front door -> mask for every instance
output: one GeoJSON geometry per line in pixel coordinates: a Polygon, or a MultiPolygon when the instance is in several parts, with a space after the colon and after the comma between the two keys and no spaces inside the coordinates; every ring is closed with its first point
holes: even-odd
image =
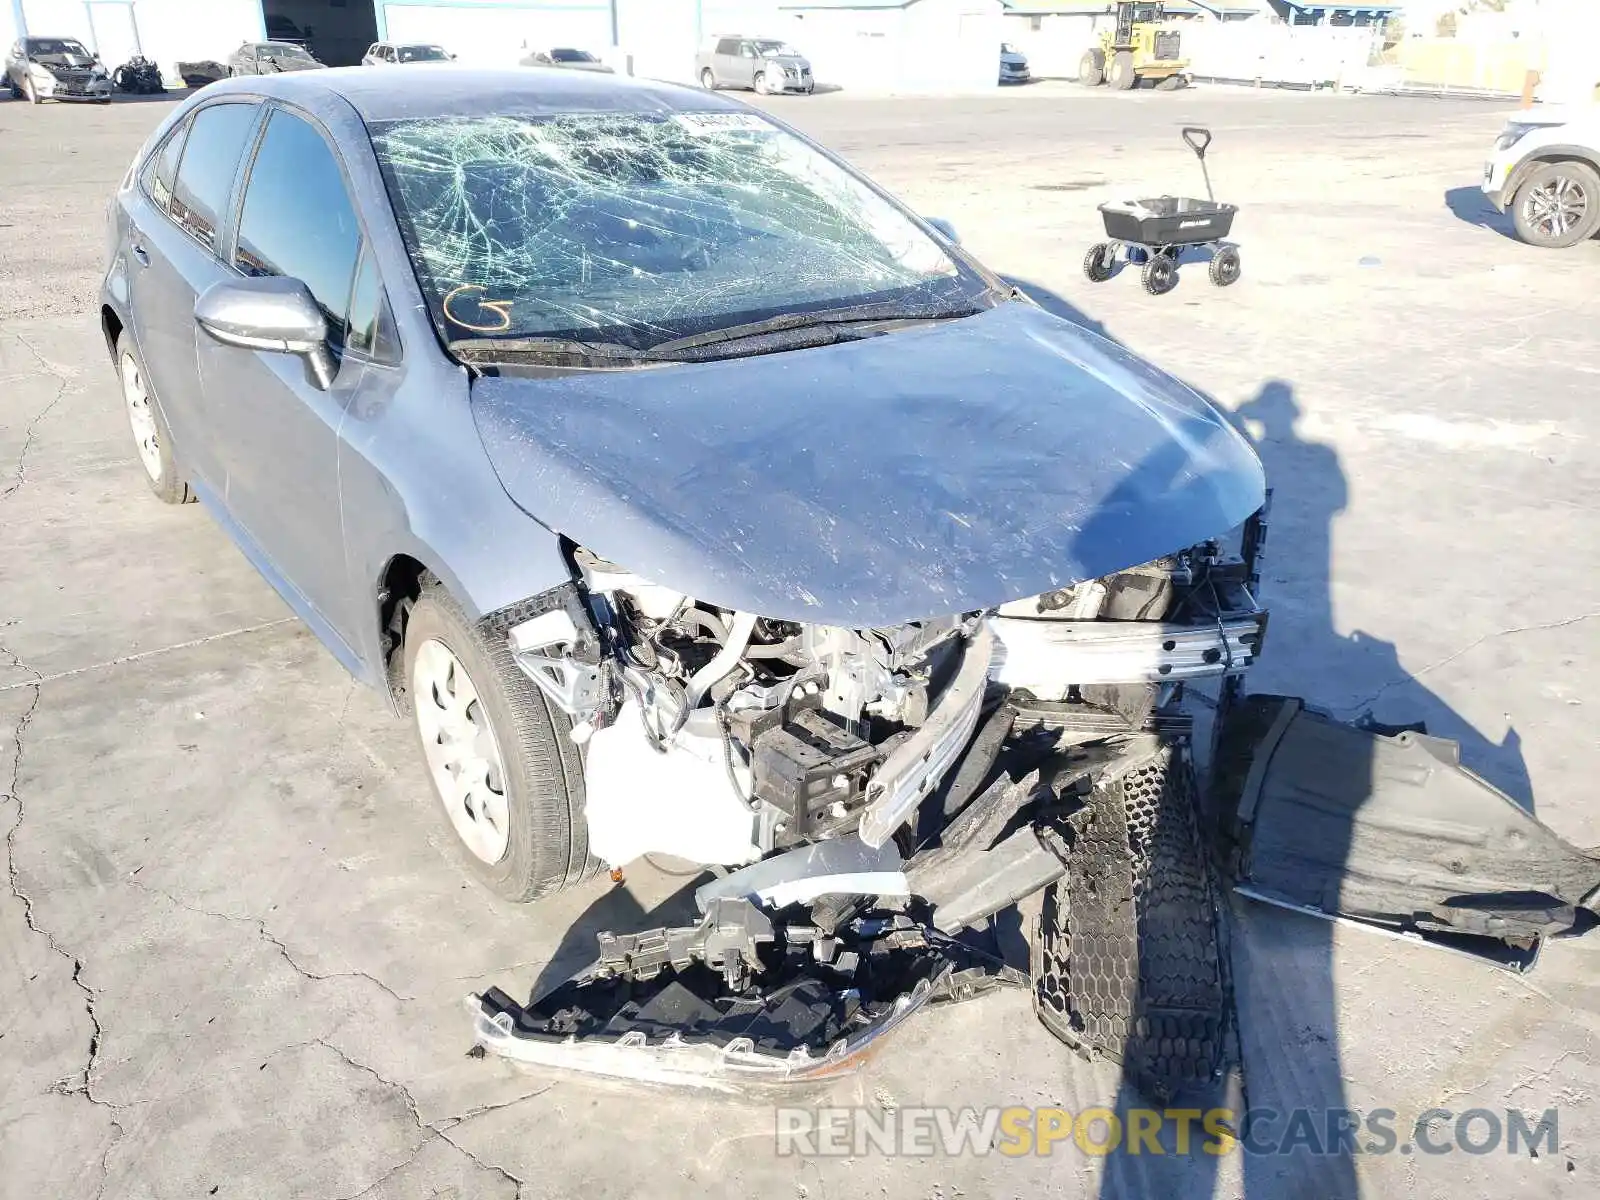
{"type": "MultiPolygon", "coordinates": [[[[339,653],[329,631],[348,647],[356,614],[350,610],[338,484],[337,434],[361,371],[343,363],[330,389],[317,388],[299,357],[227,346],[205,338],[198,358],[204,390],[217,415],[229,510],[286,586],[325,627],[316,630],[339,653]]],[[[246,275],[290,277],[305,284],[324,313],[334,354],[343,352],[346,318],[362,237],[341,166],[328,140],[310,121],[284,108],[271,110],[244,192],[232,258],[235,271],[246,275]]]]}

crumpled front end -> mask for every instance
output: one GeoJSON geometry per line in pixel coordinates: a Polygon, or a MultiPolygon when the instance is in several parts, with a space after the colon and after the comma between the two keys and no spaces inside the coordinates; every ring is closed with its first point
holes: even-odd
{"type": "Polygon", "coordinates": [[[700,926],[601,935],[598,960],[583,974],[523,1006],[496,989],[472,1000],[479,1044],[515,1060],[597,1074],[718,1089],[829,1078],[855,1068],[884,1036],[923,1004],[1026,983],[1025,976],[961,939],[962,932],[1063,877],[1075,835],[1072,820],[1097,788],[1163,746],[1186,745],[1193,727],[1186,689],[1201,681],[1226,690],[1261,650],[1267,616],[1254,599],[1255,561],[1266,527],[1259,513],[1232,535],[1121,573],[990,609],[864,631],[778,620],[720,608],[640,577],[579,547],[571,555],[581,581],[507,634],[516,661],[573,722],[573,737],[583,744],[590,851],[618,868],[649,852],[738,869],[700,889],[700,926]]]}

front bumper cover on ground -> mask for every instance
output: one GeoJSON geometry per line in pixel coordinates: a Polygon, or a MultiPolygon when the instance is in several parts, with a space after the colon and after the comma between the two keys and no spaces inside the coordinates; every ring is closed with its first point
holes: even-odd
{"type": "Polygon", "coordinates": [[[697,926],[600,936],[597,962],[572,980],[522,1006],[496,987],[470,999],[478,1044],[508,1059],[588,1074],[722,1090],[827,1080],[856,1069],[889,1033],[924,1005],[1030,982],[989,954],[951,936],[1044,887],[1044,910],[1031,961],[1036,1014],[1052,1033],[1085,1057],[1117,1060],[1136,1089],[1161,1103],[1240,1076],[1223,890],[1474,951],[1501,965],[1528,968],[1544,938],[1594,925],[1600,898],[1600,858],[1571,846],[1521,807],[1458,764],[1457,744],[1419,732],[1340,723],[1284,696],[1229,697],[1226,690],[1221,734],[1205,806],[1196,787],[1187,731],[1127,733],[1092,746],[1030,747],[1037,731],[1002,708],[983,728],[1024,730],[997,755],[980,733],[953,774],[968,796],[936,845],[900,862],[890,848],[839,855],[806,848],[759,864],[702,890],[705,919],[697,926]],[[893,877],[895,895],[834,895],[819,889],[882,877],[893,877]]]}

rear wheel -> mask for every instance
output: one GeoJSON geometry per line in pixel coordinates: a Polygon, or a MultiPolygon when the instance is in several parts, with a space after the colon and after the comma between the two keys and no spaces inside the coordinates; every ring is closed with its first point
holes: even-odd
{"type": "Polygon", "coordinates": [[[1583,163],[1569,161],[1545,164],[1535,169],[1518,188],[1512,204],[1513,221],[1519,237],[1530,245],[1545,248],[1567,248],[1585,241],[1600,228],[1600,175],[1583,163]]]}
{"type": "Polygon", "coordinates": [[[1106,77],[1107,84],[1114,90],[1126,91],[1135,88],[1138,78],[1134,68],[1133,57],[1129,51],[1119,51],[1112,59],[1107,70],[1106,77]]]}
{"type": "Polygon", "coordinates": [[[1102,49],[1090,49],[1083,54],[1078,71],[1078,81],[1085,86],[1098,86],[1104,82],[1105,74],[1105,56],[1102,49]]]}
{"type": "Polygon", "coordinates": [[[708,68],[702,71],[700,77],[700,81],[703,88],[707,90],[716,90],[717,85],[713,71],[708,68]]]}
{"type": "Polygon", "coordinates": [[[505,640],[467,617],[449,592],[430,578],[405,623],[403,666],[426,769],[461,861],[483,883],[504,899],[521,902],[547,896],[592,876],[600,865],[588,855],[581,758],[565,714],[550,708],[542,692],[515,663],[505,640]]]}
{"type": "Polygon", "coordinates": [[[128,335],[124,333],[117,340],[116,355],[125,411],[137,455],[151,489],[163,503],[181,504],[193,501],[195,497],[178,470],[173,452],[171,435],[145,373],[143,365],[128,335]]]}
{"type": "Polygon", "coordinates": [[[1091,247],[1086,254],[1083,263],[1083,269],[1086,276],[1092,282],[1103,282],[1110,279],[1113,271],[1113,257],[1110,245],[1106,243],[1100,243],[1091,247]]]}

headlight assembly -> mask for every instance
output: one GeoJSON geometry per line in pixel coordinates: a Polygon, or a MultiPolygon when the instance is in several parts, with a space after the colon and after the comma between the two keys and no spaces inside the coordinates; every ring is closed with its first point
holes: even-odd
{"type": "Polygon", "coordinates": [[[1538,129],[1554,128],[1552,126],[1530,123],[1520,123],[1514,122],[1508,124],[1496,140],[1495,147],[1498,151],[1509,149],[1529,133],[1538,129]]]}

